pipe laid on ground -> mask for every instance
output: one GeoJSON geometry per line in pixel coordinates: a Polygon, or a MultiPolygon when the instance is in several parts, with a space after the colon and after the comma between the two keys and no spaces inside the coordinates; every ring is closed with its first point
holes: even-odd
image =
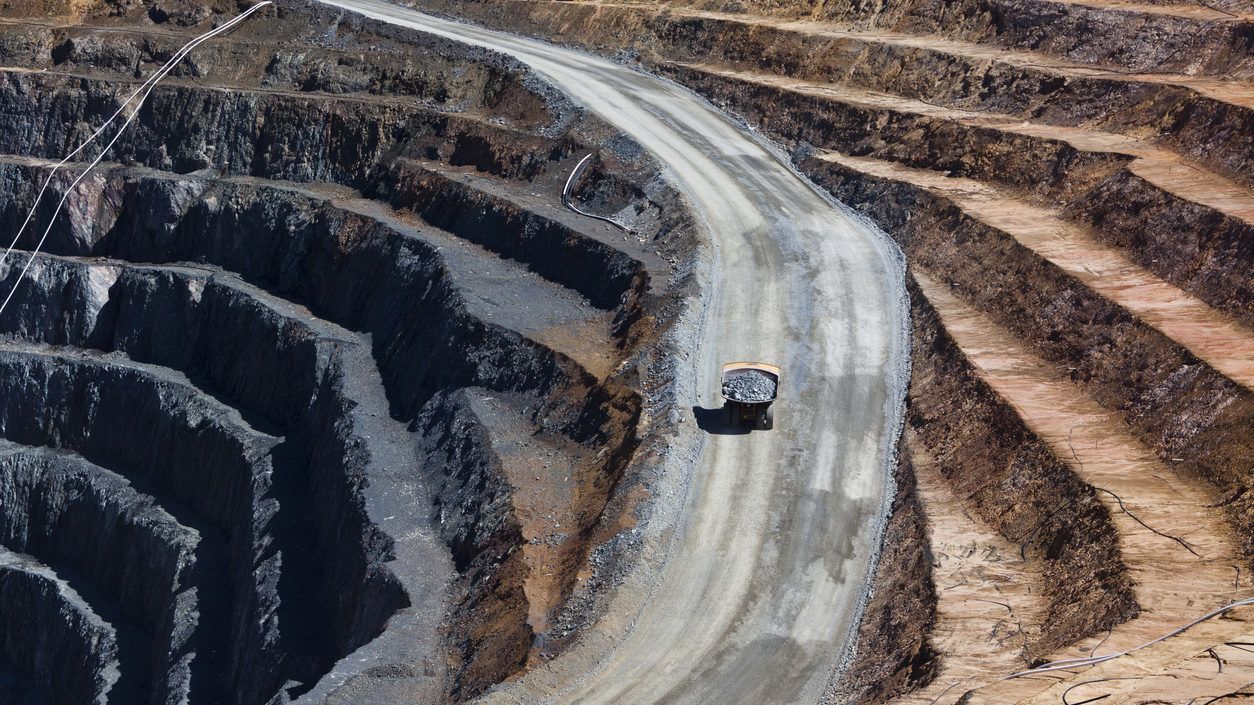
{"type": "Polygon", "coordinates": [[[577,214],[609,223],[627,232],[632,232],[629,228],[608,217],[598,215],[584,211],[574,204],[570,196],[571,189],[587,163],[594,156],[590,152],[577,164],[565,183],[561,196],[561,200],[564,206],[577,214]]]}

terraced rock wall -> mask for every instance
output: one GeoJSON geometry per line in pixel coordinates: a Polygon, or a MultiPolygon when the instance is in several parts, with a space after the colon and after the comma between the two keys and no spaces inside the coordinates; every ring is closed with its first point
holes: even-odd
{"type": "MultiPolygon", "coordinates": [[[[234,687],[254,693],[275,685],[264,671],[277,661],[273,613],[278,597],[264,585],[275,574],[277,558],[264,549],[263,527],[276,507],[263,499],[272,470],[269,453],[278,439],[249,430],[239,418],[221,417],[224,409],[199,399],[191,387],[172,377],[163,378],[150,369],[86,358],[58,359],[42,351],[18,349],[7,351],[1,363],[7,387],[0,420],[5,439],[25,446],[66,448],[103,467],[112,467],[181,504],[224,535],[218,549],[236,557],[225,575],[220,574],[199,594],[230,593],[233,609],[199,620],[200,663],[213,659],[214,652],[222,659],[204,690],[226,693],[234,687]],[[226,644],[249,645],[231,651],[226,644]]],[[[146,680],[154,703],[186,697],[186,674],[167,674],[159,661],[149,667],[154,674],[146,680]]],[[[60,536],[38,557],[52,563],[57,557],[99,560],[93,546],[76,546],[69,542],[90,540],[95,534],[60,536]]],[[[113,602],[122,603],[142,598],[99,577],[98,589],[115,588],[113,602]]],[[[66,562],[74,570],[91,574],[91,564],[66,562]]],[[[154,651],[180,653],[181,645],[176,641],[154,651]]],[[[148,624],[160,624],[163,609],[147,615],[148,624]]]]}
{"type": "Polygon", "coordinates": [[[912,287],[913,360],[908,423],[934,456],[941,472],[970,511],[1043,566],[1046,613],[1039,635],[1026,647],[1025,660],[1034,661],[1084,636],[1101,632],[1134,616],[1138,609],[1132,589],[1132,579],[1120,561],[1118,539],[1109,515],[1094,490],[1075,475],[1018,418],[1014,409],[982,382],[916,285],[912,287]]]}
{"type": "MultiPolygon", "coordinates": [[[[919,0],[880,3],[750,0],[725,3],[686,1],[664,3],[661,12],[691,10],[718,11],[751,20],[763,17],[833,23],[862,30],[892,31],[912,35],[934,34],[1014,49],[1029,49],[1087,64],[1138,71],[1153,71],[1249,77],[1249,4],[1240,0],[1227,0],[1211,4],[1193,1],[1152,3],[1168,8],[1160,12],[1148,12],[1114,3],[1081,3],[1023,0],[965,0],[956,4],[919,0]]],[[[658,13],[657,4],[628,0],[613,4],[658,13]]],[[[465,14],[477,14],[482,10],[466,10],[465,14]]]]}
{"type": "MultiPolygon", "coordinates": [[[[130,674],[139,664],[129,659],[148,662],[159,684],[150,684],[156,690],[182,690],[190,676],[188,652],[194,650],[187,625],[194,622],[202,606],[197,594],[189,592],[191,585],[206,584],[193,578],[201,536],[177,522],[150,498],[138,493],[125,478],[70,453],[6,444],[3,457],[5,506],[15,508],[5,516],[3,545],[83,577],[99,588],[120,613],[144,635],[138,645],[123,639],[118,656],[128,658],[125,668],[119,663],[113,670],[130,674]]],[[[113,683],[113,690],[138,689],[149,684],[121,681],[113,683]]],[[[64,664],[62,673],[70,673],[71,667],[64,664]]],[[[110,641],[117,641],[111,629],[110,641]]]]}
{"type": "MultiPolygon", "coordinates": [[[[141,180],[121,183],[120,190],[136,189],[122,204],[145,204],[149,212],[118,212],[110,235],[82,254],[111,255],[134,261],[205,261],[246,275],[281,295],[310,302],[315,311],[369,333],[382,342],[374,351],[396,415],[413,416],[439,391],[478,386],[490,391],[538,394],[549,402],[534,411],[572,436],[593,442],[607,425],[606,404],[626,404],[627,421],[635,414],[630,394],[621,402],[593,389],[597,383],[571,361],[459,309],[460,293],[447,277],[434,250],[354,216],[329,210],[309,219],[310,201],[283,202],[284,192],[221,191],[222,210],[193,209],[179,224],[153,223],[154,214],[178,212],[161,199],[164,185],[141,180]],[[286,272],[261,269],[257,264],[294,263],[286,272]],[[152,234],[174,229],[174,241],[153,241],[152,234]],[[358,233],[354,248],[338,249],[348,233],[358,233]],[[363,281],[383,281],[384,286],[362,287],[363,281]]],[[[14,321],[10,330],[42,329],[46,343],[123,350],[132,358],[182,369],[285,430],[296,487],[275,490],[307,509],[315,525],[298,520],[284,531],[314,538],[304,551],[320,557],[319,566],[308,567],[325,577],[305,606],[321,616],[342,611],[320,635],[299,633],[293,643],[345,643],[329,656],[334,659],[368,640],[403,600],[391,595],[386,580],[374,589],[367,572],[383,556],[352,554],[361,548],[338,537],[359,535],[364,546],[376,543],[366,517],[347,515],[358,502],[346,480],[362,473],[337,426],[344,405],[355,402],[342,396],[342,360],[327,332],[310,331],[265,309],[243,284],[227,285],[213,271],[129,268],[121,273],[72,261],[47,260],[61,265],[33,276],[43,287],[24,286],[18,309],[40,314],[35,321],[14,321]],[[103,300],[99,285],[113,277],[103,300]]],[[[328,656],[312,655],[311,673],[328,666],[328,656]]],[[[464,522],[491,521],[474,506],[464,522]]],[[[449,472],[466,461],[448,460],[449,472]]],[[[500,659],[499,648],[484,653],[500,659]]],[[[450,437],[445,444],[467,442],[450,437]]]]}
{"type": "MultiPolygon", "coordinates": [[[[62,194],[68,203],[0,321],[10,358],[0,434],[20,458],[64,458],[57,472],[29,470],[39,483],[9,491],[49,510],[4,518],[15,528],[0,543],[82,586],[87,611],[120,645],[80,671],[102,702],[320,702],[466,699],[564,648],[599,609],[592,586],[609,583],[632,549],[618,538],[634,521],[643,472],[635,451],[661,430],[641,424],[645,405],[667,419],[667,398],[639,391],[663,356],[654,348],[687,282],[672,265],[691,254],[684,215],[642,154],[502,57],[367,24],[314,5],[281,7],[264,29],[245,29],[207,47],[152,96],[109,160],[71,192],[72,174],[57,174],[18,250],[33,249],[62,194]],[[631,225],[631,237],[560,208],[560,185],[585,149],[600,156],[576,189],[576,199],[631,225]],[[54,528],[68,521],[114,527],[108,567],[54,528]],[[104,488],[64,504],[65,482],[104,488]],[[101,505],[107,497],[130,512],[111,524],[101,505]],[[44,407],[75,410],[65,417],[29,414],[44,407]],[[134,422],[153,437],[125,435],[134,422]]],[[[0,141],[0,219],[18,226],[55,162],[108,116],[136,83],[219,8],[190,2],[126,8],[85,6],[73,21],[0,21],[0,51],[6,68],[0,110],[23,117],[0,141]]],[[[20,687],[44,688],[47,662],[11,662],[20,687]]],[[[0,266],[0,287],[13,287],[28,256],[19,250],[0,266]]],[[[68,702],[89,686],[65,682],[68,702]]]]}
{"type": "Polygon", "coordinates": [[[83,603],[82,599],[56,575],[34,561],[6,551],[0,558],[0,594],[7,605],[2,618],[4,661],[20,673],[37,674],[34,678],[7,678],[6,688],[0,692],[18,702],[22,699],[68,705],[72,703],[101,703],[116,681],[116,633],[83,603]]]}
{"type": "Polygon", "coordinates": [[[1000,231],[965,215],[943,200],[885,180],[871,179],[826,162],[813,161],[808,164],[817,181],[846,201],[882,222],[922,268],[943,272],[949,285],[981,303],[993,318],[1031,342],[1043,355],[1067,367],[1073,381],[1088,388],[1096,399],[1122,412],[1131,428],[1162,456],[1182,465],[1181,470],[1207,479],[1225,496],[1236,496],[1227,516],[1243,537],[1254,537],[1241,486],[1248,482],[1245,474],[1254,451],[1249,442],[1254,415],[1250,391],[1209,366],[1178,343],[1085,286],[1050,263],[1036,260],[1030,251],[1000,231]],[[982,253],[978,260],[966,256],[968,248],[982,253]]]}
{"type": "Polygon", "coordinates": [[[482,586],[457,605],[458,621],[468,624],[467,637],[459,646],[462,667],[458,680],[463,691],[470,694],[491,684],[492,675],[508,671],[527,661],[535,630],[527,623],[528,601],[524,587],[527,567],[518,548],[526,542],[513,501],[513,489],[497,455],[492,450],[492,435],[472,409],[471,391],[459,391],[447,396],[440,394],[425,406],[420,422],[426,445],[426,461],[433,467],[457,468],[457,473],[444,476],[435,494],[435,501],[444,539],[451,548],[455,568],[482,586]]]}
{"type": "MultiPolygon", "coordinates": [[[[1098,74],[1085,64],[1040,51],[1013,54],[970,40],[867,31],[856,24],[799,23],[750,15],[691,10],[659,11],[641,6],[538,2],[427,4],[422,6],[501,25],[510,23],[531,32],[611,53],[627,48],[647,64],[695,88],[790,145],[806,144],[1004,184],[1081,211],[1103,241],[1122,245],[1138,263],[1219,308],[1249,321],[1250,282],[1237,274],[1250,255],[1251,225],[1233,212],[1181,193],[1173,182],[1139,176],[1151,164],[1189,172],[1160,153],[1147,154],[1134,138],[1152,138],[1172,150],[1248,186],[1250,99],[1241,85],[1188,77],[1098,74]],[[1007,129],[1026,120],[1053,128],[1007,129]]],[[[1202,196],[1231,188],[1214,184],[1198,190],[1202,196]]]]}
{"type": "MultiPolygon", "coordinates": [[[[955,3],[735,3],[449,2],[425,0],[415,6],[602,52],[662,73],[699,92],[792,152],[797,167],[840,200],[874,220],[901,244],[920,283],[914,294],[916,342],[910,430],[930,543],[959,553],[938,558],[935,605],[896,580],[907,569],[889,559],[875,585],[910,606],[914,624],[936,624],[929,646],[901,624],[909,617],[870,609],[862,626],[864,644],[840,688],[863,702],[1000,703],[1113,697],[1126,690],[1129,702],[1206,700],[1233,690],[1186,669],[1161,669],[1223,645],[1206,635],[1145,658],[1146,669],[1163,678],[1080,686],[1078,675],[1055,685],[999,678],[1040,658],[1057,658],[1149,640],[1198,612],[1199,600],[1216,607],[1245,590],[1254,531],[1249,504],[1254,375],[1249,263],[1254,246],[1254,195],[1251,186],[1249,3],[1175,3],[1135,6],[1092,0],[955,3]],[[869,686],[860,673],[882,673],[880,686],[869,686]]],[[[894,521],[910,523],[914,510],[901,503],[894,521]]]]}

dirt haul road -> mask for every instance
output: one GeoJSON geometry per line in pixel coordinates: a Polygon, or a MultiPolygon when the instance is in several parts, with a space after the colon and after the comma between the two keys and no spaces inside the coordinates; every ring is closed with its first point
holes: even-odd
{"type": "Polygon", "coordinates": [[[676,462],[655,490],[656,510],[645,530],[645,557],[637,571],[614,593],[608,614],[563,656],[486,696],[492,702],[647,703],[797,703],[822,701],[862,606],[868,572],[884,519],[891,453],[899,427],[908,353],[902,265],[897,251],[871,226],[842,214],[749,132],[690,92],[673,84],[601,58],[368,0],[323,0],[374,18],[501,51],[519,59],[578,102],[652,151],[696,210],[711,244],[705,306],[682,383],[694,407],[719,408],[719,362],[756,359],[781,364],[783,373],[774,431],[708,436],[699,455],[676,453],[676,462]]]}

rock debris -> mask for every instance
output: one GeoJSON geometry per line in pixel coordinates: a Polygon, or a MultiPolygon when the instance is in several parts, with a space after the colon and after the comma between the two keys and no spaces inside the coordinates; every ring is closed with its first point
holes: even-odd
{"type": "Polygon", "coordinates": [[[755,370],[749,370],[737,374],[725,380],[722,387],[723,396],[739,401],[752,403],[769,401],[775,398],[777,387],[777,381],[766,373],[755,370]]]}

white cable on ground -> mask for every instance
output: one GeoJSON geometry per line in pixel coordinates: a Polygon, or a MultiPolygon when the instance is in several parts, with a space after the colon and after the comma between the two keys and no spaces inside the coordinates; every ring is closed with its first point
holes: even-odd
{"type": "MultiPolygon", "coordinates": [[[[978,685],[969,693],[994,684],[1017,678],[1030,676],[1053,671],[1065,670],[1095,665],[1116,659],[1156,644],[1181,633],[1197,625],[1240,607],[1254,605],[1254,597],[1243,599],[1213,610],[1198,618],[1153,640],[1121,652],[1098,657],[1097,656],[1073,659],[1066,659],[1049,662],[1035,668],[1013,673],[992,681],[978,685]]],[[[933,705],[956,686],[972,684],[976,679],[971,678],[954,682],[931,701],[933,705]]]]}
{"type": "Polygon", "coordinates": [[[263,7],[274,3],[270,0],[264,0],[234,18],[190,41],[177,51],[161,68],[142,84],[119,107],[91,136],[53,167],[46,178],[21,227],[0,259],[1,266],[15,247],[27,226],[32,220],[41,200],[57,171],[97,139],[114,120],[134,102],[134,107],[122,126],[99,154],[65,191],[51,217],[48,225],[7,296],[0,305],[0,314],[6,308],[40,251],[68,197],[82,180],[103,158],[138,114],[143,104],[159,82],[167,76],[181,60],[201,44],[234,28],[263,7]]]}
{"type": "Polygon", "coordinates": [[[1004,680],[1055,671],[1094,665],[1113,660],[1151,646],[1183,632],[1201,623],[1240,607],[1254,605],[1254,597],[1237,601],[1216,609],[1186,624],[1152,640],[1124,651],[1103,656],[1061,660],[1050,662],[1034,668],[1009,675],[1004,680]]]}
{"type": "Polygon", "coordinates": [[[631,232],[631,229],[608,217],[598,215],[584,211],[576,205],[571,197],[571,188],[593,155],[590,153],[581,160],[572,171],[565,183],[561,196],[561,202],[570,210],[580,215],[609,223],[627,232],[631,232]]]}

